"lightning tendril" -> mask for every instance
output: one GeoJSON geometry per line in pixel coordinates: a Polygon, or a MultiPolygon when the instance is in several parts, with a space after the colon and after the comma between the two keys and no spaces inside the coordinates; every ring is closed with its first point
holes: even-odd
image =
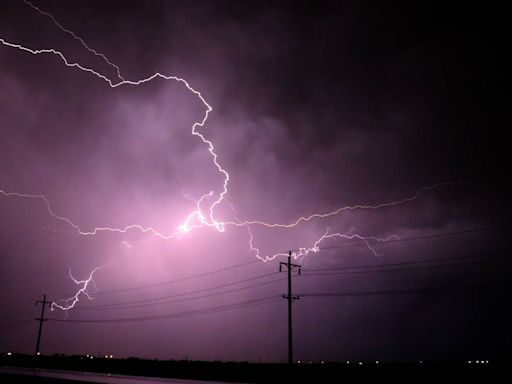
{"type": "MultiPolygon", "coordinates": [[[[269,261],[282,256],[288,256],[288,253],[277,253],[263,256],[254,242],[253,227],[292,229],[309,222],[339,215],[346,211],[363,210],[377,210],[413,202],[426,192],[449,186],[465,185],[485,189],[473,184],[461,182],[440,182],[420,188],[412,195],[398,200],[375,204],[345,206],[326,212],[318,212],[299,217],[295,220],[287,223],[270,223],[260,220],[241,220],[223,221],[216,218],[216,210],[224,203],[231,204],[225,200],[230,180],[230,174],[221,164],[213,142],[205,137],[202,131],[213,108],[199,91],[192,87],[188,81],[181,77],[167,75],[157,72],[148,77],[137,80],[128,80],[123,77],[119,66],[115,64],[103,54],[90,47],[85,41],[71,30],[66,28],[51,14],[39,8],[27,0],[22,1],[43,16],[47,17],[62,31],[70,35],[88,51],[102,60],[116,71],[117,78],[114,80],[94,69],[69,59],[60,51],[52,48],[35,49],[0,38],[0,42],[3,46],[34,55],[54,55],[67,67],[85,72],[104,82],[112,89],[129,85],[137,86],[157,80],[173,81],[179,83],[198,98],[204,106],[204,116],[192,125],[191,134],[199,139],[206,148],[215,167],[223,181],[219,193],[210,191],[194,202],[196,207],[186,217],[175,232],[163,233],[152,227],[146,227],[135,223],[120,227],[104,227],[100,226],[90,229],[81,228],[75,221],[58,213],[45,195],[6,191],[0,188],[0,195],[9,198],[29,199],[41,201],[52,218],[63,223],[82,236],[94,236],[102,232],[110,232],[122,234],[132,231],[151,234],[165,240],[176,238],[199,228],[208,227],[223,233],[227,227],[242,227],[247,229],[249,238],[248,243],[250,251],[262,261],[269,261]]],[[[361,240],[375,256],[380,256],[372,244],[397,239],[396,235],[380,238],[352,233],[332,233],[327,229],[312,245],[293,251],[292,256],[296,259],[301,259],[312,253],[318,253],[322,242],[329,239],[361,240]]],[[[80,287],[75,295],[58,303],[52,303],[52,309],[59,309],[66,311],[74,307],[82,295],[92,300],[89,288],[94,282],[93,277],[96,272],[106,266],[95,267],[86,280],[77,280],[69,270],[69,277],[80,287]]]]}

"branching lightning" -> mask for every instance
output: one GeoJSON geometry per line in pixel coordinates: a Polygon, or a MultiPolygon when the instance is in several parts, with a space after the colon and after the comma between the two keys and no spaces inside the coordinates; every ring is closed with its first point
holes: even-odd
{"type": "Polygon", "coordinates": [[[49,13],[42,10],[29,1],[27,0],[21,0],[26,4],[32,8],[40,14],[47,17],[62,31],[72,36],[75,40],[79,41],[82,46],[88,51],[96,56],[101,57],[105,63],[112,67],[116,70],[117,76],[119,80],[123,81],[125,80],[121,75],[119,67],[112,62],[103,54],[88,46],[82,38],[78,36],[72,31],[66,28],[59,23],[53,15],[49,13]]]}
{"type": "Polygon", "coordinates": [[[258,225],[270,228],[293,228],[304,222],[308,222],[314,219],[322,219],[338,215],[346,211],[361,210],[376,210],[395,206],[413,202],[426,192],[444,187],[453,186],[467,186],[488,191],[492,189],[472,183],[458,181],[456,182],[440,182],[427,186],[421,187],[412,195],[399,200],[392,201],[370,205],[359,204],[348,206],[344,206],[332,211],[321,213],[314,213],[307,216],[301,216],[293,222],[287,224],[277,223],[268,223],[258,220],[238,222],[226,222],[225,225],[243,226],[252,225],[258,225]]]}
{"type": "MultiPolygon", "coordinates": [[[[78,234],[84,236],[94,236],[101,232],[126,233],[133,230],[151,234],[165,240],[174,238],[200,228],[209,227],[219,232],[224,232],[227,227],[245,227],[249,235],[249,248],[261,261],[269,261],[281,256],[287,256],[289,253],[277,253],[270,255],[261,255],[259,248],[254,245],[253,227],[292,229],[310,221],[324,219],[339,215],[346,211],[361,210],[377,210],[413,202],[426,192],[447,186],[467,185],[483,189],[482,187],[462,182],[441,182],[420,188],[412,195],[398,200],[370,205],[361,204],[341,207],[331,211],[314,213],[299,217],[294,221],[287,223],[269,223],[258,220],[241,221],[237,219],[233,221],[223,221],[215,218],[215,211],[225,200],[230,180],[230,176],[220,163],[214,144],[201,133],[213,108],[207,102],[202,94],[181,77],[164,75],[158,72],[148,77],[134,81],[123,78],[119,67],[112,62],[103,54],[88,46],[82,38],[60,24],[53,15],[40,9],[27,0],[22,1],[42,15],[49,18],[60,30],[70,35],[92,54],[102,58],[104,62],[116,70],[117,79],[113,80],[100,72],[76,62],[69,61],[62,52],[53,48],[41,49],[34,49],[0,38],[0,42],[4,46],[34,55],[54,55],[63,62],[66,67],[77,69],[90,74],[103,81],[110,87],[115,88],[129,85],[138,86],[158,79],[177,82],[182,85],[202,102],[205,108],[204,116],[191,127],[191,134],[198,137],[206,148],[217,171],[223,180],[220,193],[208,192],[195,202],[195,208],[185,219],[175,232],[163,233],[152,227],[147,227],[137,224],[131,224],[120,228],[99,226],[88,230],[83,229],[70,218],[58,214],[44,195],[5,191],[0,188],[0,195],[9,198],[40,200],[44,205],[49,215],[73,229],[78,234]]],[[[292,253],[294,258],[301,259],[312,253],[320,252],[320,244],[327,239],[362,240],[375,256],[379,256],[377,250],[372,246],[372,242],[384,242],[397,237],[393,235],[385,238],[379,238],[351,233],[331,233],[327,229],[311,246],[300,248],[292,253]]],[[[105,265],[94,269],[86,280],[76,280],[69,269],[69,276],[80,288],[74,296],[64,300],[61,304],[53,303],[52,308],[66,311],[74,307],[81,295],[92,299],[87,290],[93,282],[93,275],[105,265]]]]}
{"type": "Polygon", "coordinates": [[[73,308],[79,300],[80,296],[86,296],[89,300],[93,300],[93,298],[88,291],[91,284],[94,286],[94,282],[93,278],[95,273],[99,270],[108,267],[106,266],[99,266],[94,269],[89,275],[87,279],[83,280],[78,280],[73,276],[70,266],[68,269],[68,273],[71,280],[77,285],[81,286],[74,296],[67,299],[62,300],[62,305],[56,302],[52,302],[51,307],[52,311],[57,308],[66,311],[73,308]]]}

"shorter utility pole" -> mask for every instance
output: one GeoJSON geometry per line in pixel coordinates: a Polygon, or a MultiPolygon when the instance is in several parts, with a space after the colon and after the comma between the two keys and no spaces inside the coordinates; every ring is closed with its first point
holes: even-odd
{"type": "Polygon", "coordinates": [[[48,320],[44,317],[44,316],[46,305],[51,306],[52,302],[47,301],[46,299],[46,295],[43,295],[43,300],[36,300],[36,306],[41,303],[42,305],[41,315],[40,318],[37,318],[34,320],[39,321],[39,328],[37,341],[35,353],[36,356],[40,354],[40,343],[42,331],[43,322],[48,320]]]}
{"type": "Polygon", "coordinates": [[[292,321],[292,302],[299,299],[299,296],[292,296],[292,276],[291,272],[293,268],[298,268],[298,274],[301,275],[301,266],[296,264],[291,263],[292,252],[290,250],[287,262],[280,262],[279,269],[280,273],[282,270],[282,266],[285,266],[287,268],[288,278],[288,295],[283,294],[283,298],[287,299],[288,303],[288,364],[293,364],[293,344],[292,321]]]}

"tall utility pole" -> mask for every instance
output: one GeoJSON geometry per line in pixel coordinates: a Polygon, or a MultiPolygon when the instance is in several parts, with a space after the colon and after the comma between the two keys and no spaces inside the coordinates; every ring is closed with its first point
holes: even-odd
{"type": "Polygon", "coordinates": [[[46,295],[43,295],[43,300],[36,300],[36,307],[40,302],[42,305],[41,315],[40,318],[36,318],[35,320],[39,321],[39,328],[37,341],[35,353],[36,356],[40,354],[40,343],[42,331],[43,322],[47,320],[44,316],[45,309],[48,304],[49,307],[52,303],[46,300],[46,295]]]}
{"type": "Polygon", "coordinates": [[[292,302],[299,299],[299,296],[292,296],[292,275],[291,273],[293,268],[298,268],[298,274],[301,275],[301,266],[296,264],[291,263],[292,252],[290,250],[287,262],[280,262],[279,271],[282,272],[282,266],[285,266],[287,268],[288,278],[288,294],[286,295],[283,294],[283,298],[287,299],[288,303],[288,364],[293,364],[293,343],[292,320],[292,302]]]}

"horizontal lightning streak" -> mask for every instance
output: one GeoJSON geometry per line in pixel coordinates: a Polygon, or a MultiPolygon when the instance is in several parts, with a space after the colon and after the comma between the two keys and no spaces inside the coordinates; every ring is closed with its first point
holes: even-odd
{"type": "MultiPolygon", "coordinates": [[[[146,78],[137,81],[123,80],[116,83],[94,70],[75,63],[69,62],[61,52],[53,49],[44,49],[36,50],[12,43],[0,38],[0,42],[9,47],[16,48],[35,55],[42,54],[53,54],[57,56],[69,67],[74,67],[92,74],[108,83],[109,86],[113,88],[124,85],[140,85],[151,81],[157,78],[176,81],[184,84],[187,89],[197,96],[206,107],[205,113],[201,121],[193,124],[192,134],[199,137],[207,147],[216,168],[222,174],[224,179],[221,192],[209,208],[209,216],[207,221],[201,209],[201,204],[212,196],[213,192],[204,195],[196,203],[196,209],[188,215],[183,224],[179,226],[179,230],[168,234],[163,233],[152,227],[147,227],[137,224],[131,224],[121,228],[111,227],[97,227],[88,231],[83,229],[68,218],[55,213],[46,197],[42,195],[25,194],[0,190],[0,193],[7,197],[12,196],[41,199],[45,203],[47,210],[52,217],[69,225],[81,235],[92,236],[104,231],[121,233],[125,233],[131,230],[138,230],[143,233],[150,233],[163,239],[172,239],[179,235],[204,226],[212,227],[221,232],[225,231],[226,226],[248,227],[252,225],[263,226],[269,228],[293,228],[304,222],[338,215],[343,212],[360,209],[373,210],[395,206],[415,201],[425,192],[447,186],[467,185],[488,191],[489,189],[475,184],[463,182],[440,182],[420,188],[412,195],[402,199],[373,205],[363,204],[344,206],[330,212],[316,213],[300,217],[293,222],[288,224],[278,223],[269,223],[257,220],[243,221],[217,221],[214,217],[214,210],[223,200],[228,191],[228,185],[230,178],[228,173],[220,164],[213,143],[196,129],[204,126],[210,113],[213,109],[206,101],[200,92],[191,87],[187,81],[183,78],[156,73],[146,78]],[[194,219],[198,219],[199,223],[194,224],[194,219]]],[[[349,239],[358,238],[366,242],[370,250],[376,254],[363,236],[339,234],[324,235],[310,248],[305,248],[294,254],[295,258],[304,256],[311,252],[317,252],[319,242],[327,238],[340,237],[349,239]]],[[[250,233],[250,247],[262,261],[267,261],[287,254],[276,254],[263,257],[259,255],[259,250],[252,245],[253,234],[250,233]]]]}
{"type": "Polygon", "coordinates": [[[236,221],[226,222],[225,225],[243,226],[252,225],[258,225],[270,228],[292,228],[304,222],[310,221],[314,219],[322,218],[326,218],[337,215],[345,211],[360,210],[374,210],[391,207],[408,203],[413,202],[426,192],[444,187],[455,186],[467,186],[486,191],[494,190],[477,184],[460,181],[455,182],[440,182],[427,186],[421,187],[412,195],[399,200],[391,201],[372,205],[368,204],[365,205],[361,204],[345,206],[339,208],[335,210],[323,213],[314,213],[307,216],[301,216],[293,222],[287,224],[277,223],[268,223],[256,220],[238,222],[236,221]]]}
{"type": "MultiPolygon", "coordinates": [[[[200,92],[195,89],[182,77],[164,75],[158,72],[148,77],[135,81],[124,79],[118,66],[111,62],[106,56],[87,45],[83,39],[59,23],[53,15],[40,9],[27,0],[22,1],[42,15],[50,18],[53,23],[62,31],[70,35],[92,54],[101,58],[117,72],[118,81],[114,81],[98,71],[67,59],[62,52],[55,49],[34,49],[0,38],[0,43],[7,47],[14,48],[33,55],[40,55],[47,54],[56,56],[68,67],[77,69],[90,74],[107,83],[109,87],[114,88],[130,85],[139,86],[157,79],[170,80],[180,83],[203,103],[205,110],[203,118],[192,125],[191,133],[199,138],[206,147],[212,159],[213,163],[223,180],[220,192],[215,195],[213,191],[203,195],[199,200],[195,201],[195,209],[186,218],[175,232],[163,233],[152,227],[147,227],[137,224],[131,224],[120,228],[114,227],[96,227],[90,230],[83,229],[69,218],[56,213],[46,196],[39,194],[30,194],[0,190],[0,195],[7,197],[15,197],[25,199],[33,199],[42,201],[51,217],[66,224],[75,230],[77,234],[84,236],[94,236],[101,232],[126,233],[132,230],[137,230],[143,233],[149,233],[160,238],[168,240],[202,227],[209,227],[223,233],[228,226],[247,228],[249,236],[249,248],[261,261],[269,261],[281,256],[287,256],[287,253],[278,253],[268,256],[260,256],[260,249],[253,244],[254,238],[251,226],[261,226],[267,228],[281,228],[290,229],[315,219],[323,219],[338,215],[344,212],[360,209],[373,210],[390,207],[412,202],[419,198],[423,193],[442,187],[462,185],[470,185],[477,188],[487,190],[486,188],[473,184],[462,182],[441,182],[428,186],[420,188],[412,195],[399,200],[371,205],[357,205],[341,207],[332,211],[301,216],[291,223],[268,223],[260,220],[240,221],[220,221],[215,218],[215,209],[225,201],[230,179],[230,175],[221,165],[216,151],[212,141],[207,139],[199,130],[205,126],[210,113],[213,109],[207,102],[200,92]],[[206,210],[202,207],[207,204],[206,210]]],[[[317,253],[320,249],[319,244],[327,239],[337,238],[362,241],[375,256],[380,256],[369,241],[382,242],[397,239],[394,235],[384,238],[379,238],[350,233],[331,233],[327,230],[311,247],[300,248],[292,254],[295,259],[304,257],[311,253],[317,253]]],[[[70,278],[77,284],[81,286],[76,295],[68,299],[64,300],[64,304],[52,303],[52,309],[57,308],[67,310],[74,307],[82,294],[90,298],[87,290],[90,284],[94,284],[93,275],[104,266],[95,268],[86,280],[76,280],[69,271],[70,278]]]]}

